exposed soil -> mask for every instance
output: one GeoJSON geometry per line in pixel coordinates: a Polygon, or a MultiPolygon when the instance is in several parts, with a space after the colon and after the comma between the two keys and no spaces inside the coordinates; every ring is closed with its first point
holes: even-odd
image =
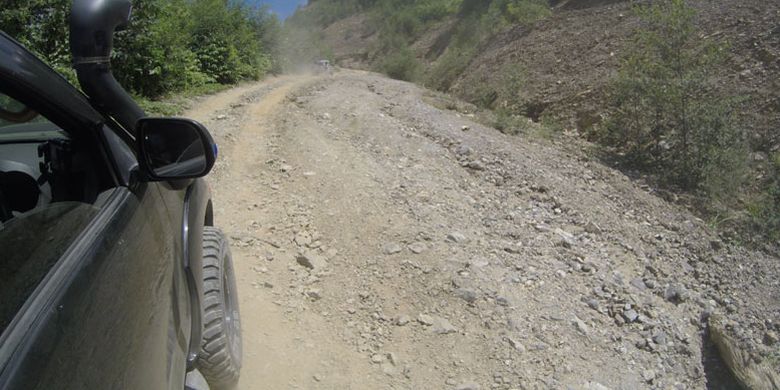
{"type": "MultiPolygon", "coordinates": [[[[450,92],[471,102],[482,101],[484,93],[501,89],[508,71],[521,70],[523,82],[517,101],[507,102],[511,105],[545,107],[536,116],[546,116],[558,121],[568,130],[587,132],[607,114],[607,86],[632,43],[632,35],[641,24],[631,8],[636,2],[621,0],[562,0],[556,2],[552,16],[531,26],[516,26],[484,42],[466,69],[451,85],[450,92]]],[[[780,53],[780,2],[759,0],[690,0],[697,13],[696,23],[702,39],[726,44],[729,60],[713,77],[721,93],[741,100],[738,113],[741,125],[753,137],[752,147],[761,154],[780,149],[780,53]]],[[[358,14],[332,24],[324,30],[325,41],[333,51],[340,65],[357,69],[367,69],[384,58],[376,52],[376,28],[367,15],[358,14]]],[[[424,33],[412,46],[424,67],[435,66],[436,62],[446,50],[455,21],[451,17],[424,33]]]]}
{"type": "MultiPolygon", "coordinates": [[[[453,86],[452,92],[470,99],[478,98],[475,94],[484,89],[475,86],[498,86],[508,64],[519,64],[525,73],[521,99],[530,104],[543,102],[548,108],[547,115],[560,118],[571,129],[586,131],[590,128],[582,125],[581,119],[605,114],[606,86],[616,73],[620,63],[632,43],[632,33],[641,26],[629,2],[601,1],[569,1],[551,17],[530,28],[517,27],[494,38],[472,62],[469,68],[453,86]]],[[[725,43],[729,52],[727,64],[712,77],[724,95],[744,98],[739,113],[742,125],[755,137],[754,147],[765,152],[780,147],[780,135],[776,130],[780,124],[780,30],[780,3],[757,0],[690,1],[697,11],[697,25],[702,39],[725,43]]]]}
{"type": "Polygon", "coordinates": [[[231,238],[241,297],[245,353],[241,389],[548,389],[729,388],[730,380],[705,340],[707,317],[724,316],[729,334],[759,362],[780,362],[780,260],[724,243],[700,220],[614,170],[552,142],[509,136],[471,121],[470,116],[433,107],[423,98],[430,93],[416,86],[360,71],[341,71],[331,76],[287,76],[225,92],[200,102],[187,115],[205,122],[221,145],[221,155],[210,181],[215,197],[217,223],[231,238]]]}

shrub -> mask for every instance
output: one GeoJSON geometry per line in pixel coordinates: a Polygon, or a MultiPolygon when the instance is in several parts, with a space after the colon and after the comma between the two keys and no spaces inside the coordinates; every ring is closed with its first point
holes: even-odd
{"type": "Polygon", "coordinates": [[[508,110],[504,108],[500,108],[495,111],[495,120],[492,126],[503,133],[512,135],[516,135],[520,133],[522,129],[521,127],[522,119],[517,117],[508,110]]]}
{"type": "Polygon", "coordinates": [[[70,12],[71,0],[4,0],[0,12],[0,29],[8,34],[52,66],[61,69],[69,69],[71,64],[68,40],[68,17],[70,12]]]}
{"type": "Polygon", "coordinates": [[[775,152],[770,156],[764,189],[748,207],[749,212],[755,229],[761,232],[773,240],[780,240],[780,152],[775,152]]]}
{"type": "Polygon", "coordinates": [[[524,105],[522,97],[522,90],[525,85],[527,77],[527,73],[524,67],[519,64],[508,62],[500,69],[499,73],[497,89],[497,98],[499,106],[508,109],[513,112],[520,113],[518,109],[524,105]]]}
{"type": "Polygon", "coordinates": [[[389,77],[400,80],[408,81],[412,81],[416,79],[419,69],[419,64],[411,48],[405,47],[389,55],[381,64],[381,71],[388,75],[389,77]]]}
{"type": "Polygon", "coordinates": [[[508,0],[506,6],[506,17],[510,23],[531,24],[552,14],[547,1],[541,0],[508,0]]]}
{"type": "Polygon", "coordinates": [[[655,172],[666,183],[688,190],[702,190],[712,197],[721,197],[735,192],[742,182],[746,153],[745,142],[733,119],[732,99],[717,95],[709,78],[710,73],[723,62],[724,46],[697,38],[694,22],[694,11],[681,0],[664,0],[636,9],[644,25],[636,34],[633,49],[624,61],[611,89],[613,111],[603,131],[599,136],[602,141],[614,146],[635,166],[655,172]]]}
{"type": "Polygon", "coordinates": [[[476,49],[462,49],[454,47],[450,47],[445,54],[440,57],[435,64],[430,74],[428,82],[429,86],[440,91],[447,91],[455,80],[466,70],[476,53],[476,49]]]}
{"type": "MultiPolygon", "coordinates": [[[[133,0],[132,20],[127,30],[117,33],[112,61],[115,76],[122,85],[137,95],[154,98],[170,92],[198,88],[213,82],[233,83],[242,79],[257,79],[273,66],[270,49],[278,39],[279,21],[264,8],[253,8],[238,2],[219,0],[133,0]]],[[[68,17],[72,0],[5,0],[0,12],[0,28],[22,43],[72,82],[76,82],[71,62],[68,40],[68,17]]]]}
{"type": "Polygon", "coordinates": [[[189,72],[197,66],[196,58],[188,48],[190,26],[188,22],[190,16],[189,11],[180,0],[163,3],[155,0],[136,0],[134,4],[132,20],[127,30],[118,33],[112,60],[115,76],[124,87],[142,96],[157,97],[169,91],[182,90],[189,86],[188,79],[193,79],[189,72]]]}

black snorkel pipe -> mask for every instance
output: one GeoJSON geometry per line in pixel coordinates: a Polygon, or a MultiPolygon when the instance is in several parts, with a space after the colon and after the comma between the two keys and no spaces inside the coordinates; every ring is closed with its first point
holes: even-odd
{"type": "Polygon", "coordinates": [[[135,136],[135,125],[138,119],[146,116],[144,112],[113,77],[110,66],[110,58],[113,46],[113,37],[114,31],[123,29],[129,23],[132,6],[130,0],[73,0],[70,22],[70,44],[74,68],[83,91],[89,96],[91,104],[100,112],[113,118],[129,133],[135,136]]]}

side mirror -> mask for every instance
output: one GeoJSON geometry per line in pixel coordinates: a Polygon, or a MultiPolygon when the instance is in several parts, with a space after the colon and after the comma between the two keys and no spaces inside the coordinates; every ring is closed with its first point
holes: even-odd
{"type": "Polygon", "coordinates": [[[149,181],[170,181],[202,177],[208,174],[212,168],[216,159],[217,147],[207,129],[201,124],[193,120],[178,118],[141,118],[136,124],[139,165],[149,181]]]}

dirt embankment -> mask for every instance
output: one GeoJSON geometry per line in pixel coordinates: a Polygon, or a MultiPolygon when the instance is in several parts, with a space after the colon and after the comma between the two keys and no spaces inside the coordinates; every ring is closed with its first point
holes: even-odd
{"type": "MultiPolygon", "coordinates": [[[[606,0],[570,0],[558,2],[551,17],[531,27],[515,27],[485,42],[464,72],[452,83],[451,92],[471,102],[483,100],[485,92],[500,89],[505,82],[507,71],[521,70],[524,80],[518,97],[528,116],[535,120],[545,115],[557,119],[569,130],[585,131],[601,120],[606,104],[605,87],[614,75],[638,25],[638,19],[632,12],[630,2],[606,0]]],[[[740,121],[753,137],[755,151],[766,153],[780,148],[780,58],[780,2],[759,0],[692,0],[698,14],[697,23],[704,39],[726,42],[730,54],[727,66],[713,76],[725,95],[744,99],[739,110],[740,121]]],[[[326,42],[332,47],[340,65],[358,69],[367,69],[382,57],[373,52],[376,40],[375,27],[365,15],[356,15],[338,22],[325,29],[326,42]]],[[[425,67],[433,67],[446,51],[447,37],[455,21],[450,19],[429,30],[412,46],[425,67]]]]}
{"type": "Polygon", "coordinates": [[[725,244],[702,222],[679,207],[667,203],[613,169],[553,143],[508,136],[473,122],[468,116],[428,105],[429,92],[416,86],[364,72],[342,71],[330,77],[291,76],[223,93],[200,103],[189,114],[209,125],[223,151],[210,182],[215,194],[216,218],[230,236],[239,281],[245,348],[241,388],[366,389],[704,389],[734,388],[706,335],[709,318],[717,318],[727,337],[736,341],[751,363],[777,367],[780,354],[780,263],[778,259],[725,244]]]}

